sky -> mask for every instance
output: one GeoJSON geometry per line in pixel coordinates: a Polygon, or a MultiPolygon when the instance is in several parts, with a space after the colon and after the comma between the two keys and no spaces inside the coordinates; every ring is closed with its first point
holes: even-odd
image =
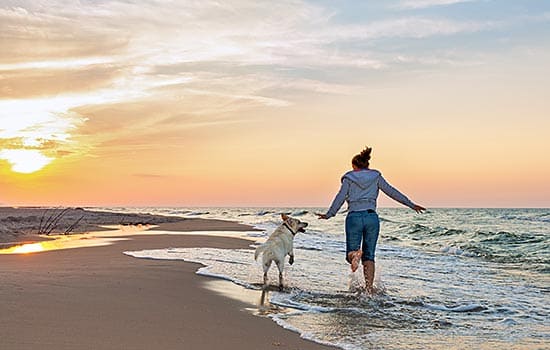
{"type": "MultiPolygon", "coordinates": [[[[428,207],[550,207],[550,2],[523,0],[408,0],[374,1],[332,0],[132,1],[89,0],[73,1],[0,1],[0,205],[111,206],[328,206],[339,188],[341,175],[350,169],[351,158],[367,145],[373,148],[371,167],[381,171],[385,179],[418,204],[428,207]]],[[[381,194],[379,206],[400,206],[381,194]]]]}

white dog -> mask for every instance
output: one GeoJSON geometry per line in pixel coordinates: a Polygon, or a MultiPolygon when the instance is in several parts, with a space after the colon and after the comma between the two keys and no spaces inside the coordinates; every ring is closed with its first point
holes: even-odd
{"type": "Polygon", "coordinates": [[[293,244],[294,236],[299,232],[305,232],[304,228],[309,224],[283,214],[281,215],[283,224],[278,227],[270,236],[266,242],[255,249],[255,260],[257,260],[259,255],[262,254],[262,261],[264,273],[263,277],[264,281],[264,287],[267,286],[267,274],[273,260],[276,264],[279,271],[279,289],[283,290],[283,269],[286,255],[290,255],[289,262],[292,265],[294,261],[293,244]]]}

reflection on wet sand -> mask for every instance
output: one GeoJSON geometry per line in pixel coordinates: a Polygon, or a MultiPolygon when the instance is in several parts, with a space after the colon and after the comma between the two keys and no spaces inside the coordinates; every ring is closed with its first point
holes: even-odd
{"type": "Polygon", "coordinates": [[[51,240],[46,241],[18,244],[20,243],[11,243],[5,244],[3,249],[0,248],[0,254],[26,254],[65,249],[88,247],[109,245],[121,240],[125,240],[126,238],[105,237],[87,234],[74,234],[76,235],[60,236],[50,236],[51,240]]]}
{"type": "Polygon", "coordinates": [[[233,299],[241,301],[249,305],[246,309],[254,314],[264,316],[281,313],[288,312],[288,310],[282,307],[270,303],[269,293],[271,289],[267,288],[259,290],[248,289],[237,285],[231,282],[222,280],[210,280],[205,283],[206,288],[220,294],[233,299]]]}

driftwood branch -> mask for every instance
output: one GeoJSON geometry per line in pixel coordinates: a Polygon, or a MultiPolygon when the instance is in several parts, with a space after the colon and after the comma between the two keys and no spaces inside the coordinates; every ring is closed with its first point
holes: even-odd
{"type": "Polygon", "coordinates": [[[46,227],[45,232],[46,235],[50,235],[52,232],[57,226],[59,222],[66,213],[70,210],[69,208],[65,208],[56,215],[51,219],[48,226],[46,227]]]}
{"type": "MultiPolygon", "coordinates": [[[[48,210],[44,211],[41,218],[38,230],[38,234],[49,235],[56,229],[57,229],[60,223],[63,218],[72,208],[65,208],[56,213],[55,209],[50,215],[46,215],[48,210]]],[[[64,234],[68,234],[72,232],[84,217],[83,215],[77,219],[73,222],[64,230],[64,234]]]]}
{"type": "Polygon", "coordinates": [[[81,217],[74,222],[65,230],[65,234],[70,234],[76,227],[84,217],[84,215],[81,216],[81,217]]]}
{"type": "Polygon", "coordinates": [[[42,232],[42,227],[44,220],[46,212],[46,210],[44,210],[41,217],[38,230],[39,233],[42,232]]]}

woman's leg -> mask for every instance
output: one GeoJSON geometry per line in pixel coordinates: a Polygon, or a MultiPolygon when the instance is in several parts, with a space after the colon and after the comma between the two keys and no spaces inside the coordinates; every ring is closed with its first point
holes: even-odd
{"type": "Polygon", "coordinates": [[[363,254],[362,258],[363,262],[363,267],[367,294],[374,294],[373,285],[375,273],[375,253],[377,241],[379,234],[380,227],[378,215],[375,213],[370,213],[365,215],[364,220],[363,245],[363,254]]]}
{"type": "Polygon", "coordinates": [[[346,260],[351,264],[351,268],[354,273],[359,266],[361,259],[362,254],[361,248],[361,244],[363,233],[363,226],[361,216],[354,212],[352,212],[347,214],[346,221],[346,260]]]}
{"type": "Polygon", "coordinates": [[[375,273],[375,263],[374,261],[366,260],[368,261],[363,261],[363,266],[366,285],[366,290],[369,295],[370,295],[374,294],[374,290],[373,285],[375,273]]]}
{"type": "Polygon", "coordinates": [[[363,254],[362,250],[359,250],[355,251],[349,252],[347,258],[348,262],[350,262],[352,272],[355,272],[358,268],[360,264],[362,255],[363,254]]]}

